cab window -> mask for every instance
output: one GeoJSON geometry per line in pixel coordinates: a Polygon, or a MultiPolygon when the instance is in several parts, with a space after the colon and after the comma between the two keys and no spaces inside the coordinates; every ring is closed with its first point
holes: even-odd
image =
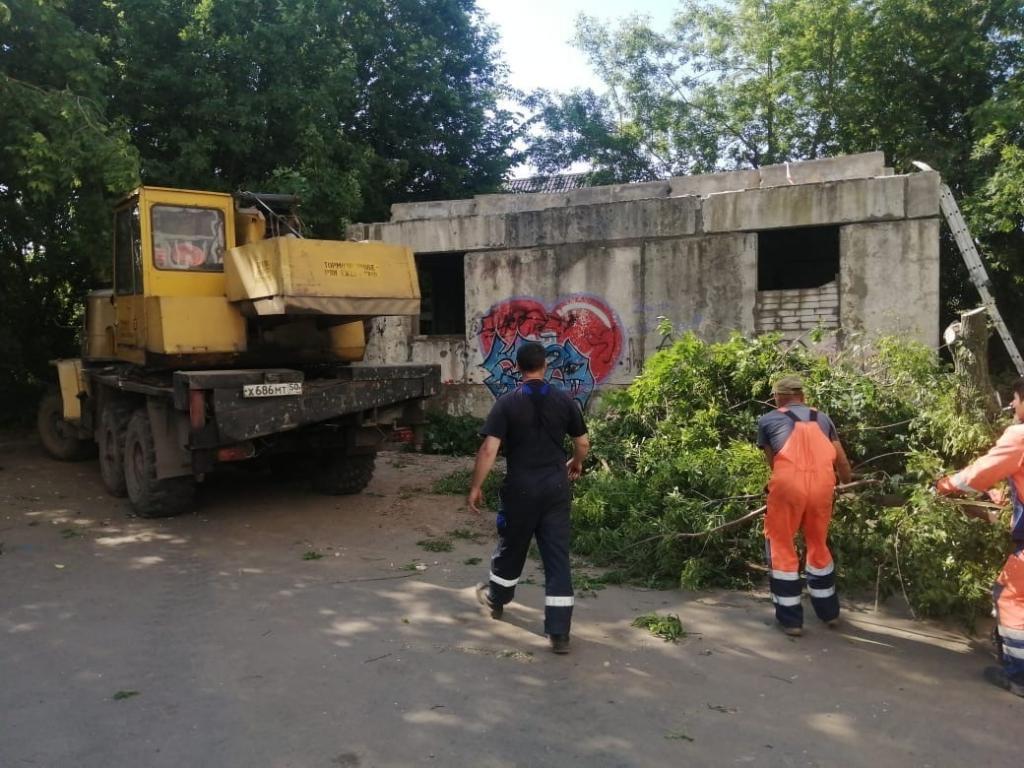
{"type": "Polygon", "coordinates": [[[163,270],[222,272],[225,247],[225,231],[224,216],[221,211],[213,209],[164,205],[154,205],[151,210],[153,237],[153,258],[155,268],[163,270]]]}
{"type": "Polygon", "coordinates": [[[115,212],[115,293],[120,295],[142,294],[142,270],[141,241],[139,221],[139,209],[137,203],[115,212]]]}

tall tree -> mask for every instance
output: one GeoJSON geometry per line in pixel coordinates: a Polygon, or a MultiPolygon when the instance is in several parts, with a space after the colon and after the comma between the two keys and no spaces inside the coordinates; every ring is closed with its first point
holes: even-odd
{"type": "Polygon", "coordinates": [[[74,351],[81,298],[89,286],[95,267],[109,258],[109,206],[111,198],[136,182],[136,156],[123,125],[106,118],[105,107],[109,70],[101,64],[103,40],[79,29],[65,0],[9,0],[0,11],[0,157],[0,420],[10,413],[24,412],[24,403],[40,380],[49,380],[48,359],[74,351]]]}
{"type": "MultiPolygon", "coordinates": [[[[734,0],[730,2],[684,1],[667,31],[656,31],[644,17],[631,17],[609,27],[583,15],[578,22],[577,42],[607,85],[606,92],[534,93],[528,103],[535,110],[528,156],[543,172],[555,172],[581,160],[592,164],[594,179],[609,181],[641,180],[880,149],[900,171],[911,171],[911,160],[923,160],[938,168],[961,200],[991,256],[1003,298],[1016,304],[1024,292],[1024,234],[1019,192],[1024,186],[1024,146],[1021,77],[1024,66],[1024,6],[1017,0],[734,0]]],[[[950,243],[943,243],[943,293],[951,313],[978,300],[950,243]]],[[[1024,332],[1024,319],[1014,321],[1024,332]]]]}
{"type": "Polygon", "coordinates": [[[228,191],[242,188],[298,193],[303,199],[303,217],[315,236],[338,237],[351,218],[386,218],[391,202],[465,195],[497,188],[512,163],[516,126],[497,101],[505,90],[505,70],[496,55],[494,34],[470,0],[0,0],[0,420],[11,409],[24,413],[26,394],[51,377],[46,360],[74,353],[82,296],[110,255],[110,202],[139,182],[228,191]]]}
{"type": "Polygon", "coordinates": [[[496,107],[505,74],[495,55],[493,32],[483,24],[473,0],[171,0],[110,0],[109,36],[122,73],[115,87],[113,109],[129,121],[142,158],[143,178],[154,183],[234,189],[241,185],[301,192],[307,220],[320,235],[336,236],[353,216],[384,217],[392,201],[470,194],[499,186],[510,164],[513,127],[510,116],[496,107]]]}
{"type": "Polygon", "coordinates": [[[972,115],[1024,61],[1024,6],[1004,0],[738,0],[728,3],[684,0],[668,31],[657,32],[644,17],[630,17],[611,27],[583,15],[579,20],[576,41],[607,85],[606,93],[534,94],[536,139],[530,148],[531,159],[549,171],[565,166],[571,161],[597,159],[596,170],[650,177],[765,164],[868,149],[884,149],[892,161],[903,166],[912,159],[928,159],[958,181],[974,145],[972,115]]]}

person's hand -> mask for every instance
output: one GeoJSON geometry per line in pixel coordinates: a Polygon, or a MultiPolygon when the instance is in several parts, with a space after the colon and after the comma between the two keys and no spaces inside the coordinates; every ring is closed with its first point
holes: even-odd
{"type": "Polygon", "coordinates": [[[475,514],[479,516],[482,512],[480,508],[484,501],[482,489],[481,487],[472,487],[469,492],[467,498],[467,507],[475,514]]]}
{"type": "Polygon", "coordinates": [[[580,478],[583,473],[583,462],[574,458],[569,460],[566,465],[569,479],[574,481],[580,478]]]}
{"type": "Polygon", "coordinates": [[[938,480],[935,486],[935,491],[938,495],[943,496],[961,497],[965,494],[953,483],[951,476],[947,476],[938,480]]]}
{"type": "Polygon", "coordinates": [[[992,489],[987,492],[988,499],[994,504],[1001,506],[1006,506],[1009,502],[1008,494],[1004,491],[1000,489],[992,489]]]}

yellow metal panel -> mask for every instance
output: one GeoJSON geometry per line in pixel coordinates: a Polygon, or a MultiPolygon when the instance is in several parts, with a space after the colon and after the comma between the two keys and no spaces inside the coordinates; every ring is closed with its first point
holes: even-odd
{"type": "Polygon", "coordinates": [[[230,249],[225,259],[226,294],[231,301],[254,302],[269,309],[258,314],[398,315],[418,313],[420,295],[415,263],[411,250],[406,247],[374,242],[342,242],[279,237],[230,249]]]}
{"type": "Polygon", "coordinates": [[[144,308],[144,297],[140,295],[122,295],[116,297],[115,353],[117,358],[140,364],[145,361],[146,331],[146,316],[144,308]]]}
{"type": "Polygon", "coordinates": [[[63,406],[63,417],[66,422],[77,423],[81,420],[81,402],[77,396],[82,392],[87,391],[86,383],[82,374],[82,365],[80,359],[64,359],[56,361],[56,365],[63,406]]]}
{"type": "Polygon", "coordinates": [[[195,272],[156,269],[153,260],[153,237],[151,221],[152,207],[156,205],[167,205],[215,209],[223,214],[225,226],[225,248],[233,248],[235,241],[234,202],[231,194],[183,190],[177,190],[155,187],[141,187],[139,191],[145,296],[224,296],[224,276],[222,272],[195,272]]]}
{"type": "Polygon", "coordinates": [[[146,298],[146,313],[148,334],[147,351],[158,354],[177,355],[232,352],[241,352],[246,350],[246,331],[244,319],[237,309],[224,297],[190,296],[164,296],[146,298]]]}
{"type": "Polygon", "coordinates": [[[117,320],[117,316],[112,290],[95,290],[88,294],[86,304],[86,335],[83,356],[89,359],[111,358],[115,355],[114,330],[117,320]]]}

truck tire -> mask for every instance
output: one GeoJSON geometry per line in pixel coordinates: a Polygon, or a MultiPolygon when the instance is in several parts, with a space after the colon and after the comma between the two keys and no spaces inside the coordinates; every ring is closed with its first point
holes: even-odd
{"type": "Polygon", "coordinates": [[[52,458],[63,461],[80,461],[90,458],[93,454],[95,447],[92,441],[80,438],[76,428],[63,419],[63,403],[59,390],[49,389],[40,402],[37,415],[37,430],[44,449],[52,458]]]}
{"type": "Polygon", "coordinates": [[[316,490],[327,495],[349,495],[358,493],[366,488],[373,476],[376,453],[360,454],[349,454],[338,452],[325,455],[313,478],[313,485],[316,490]]]}
{"type": "Polygon", "coordinates": [[[96,440],[99,452],[99,461],[101,477],[106,488],[113,496],[122,497],[127,495],[124,464],[124,451],[127,426],[132,414],[131,407],[124,403],[107,402],[101,412],[96,440]]]}
{"type": "Polygon", "coordinates": [[[146,518],[158,518],[174,516],[190,508],[194,501],[196,486],[194,478],[190,476],[168,478],[161,480],[156,478],[156,455],[149,417],[146,408],[139,408],[132,414],[127,426],[124,450],[124,473],[128,497],[138,516],[146,518]]]}

